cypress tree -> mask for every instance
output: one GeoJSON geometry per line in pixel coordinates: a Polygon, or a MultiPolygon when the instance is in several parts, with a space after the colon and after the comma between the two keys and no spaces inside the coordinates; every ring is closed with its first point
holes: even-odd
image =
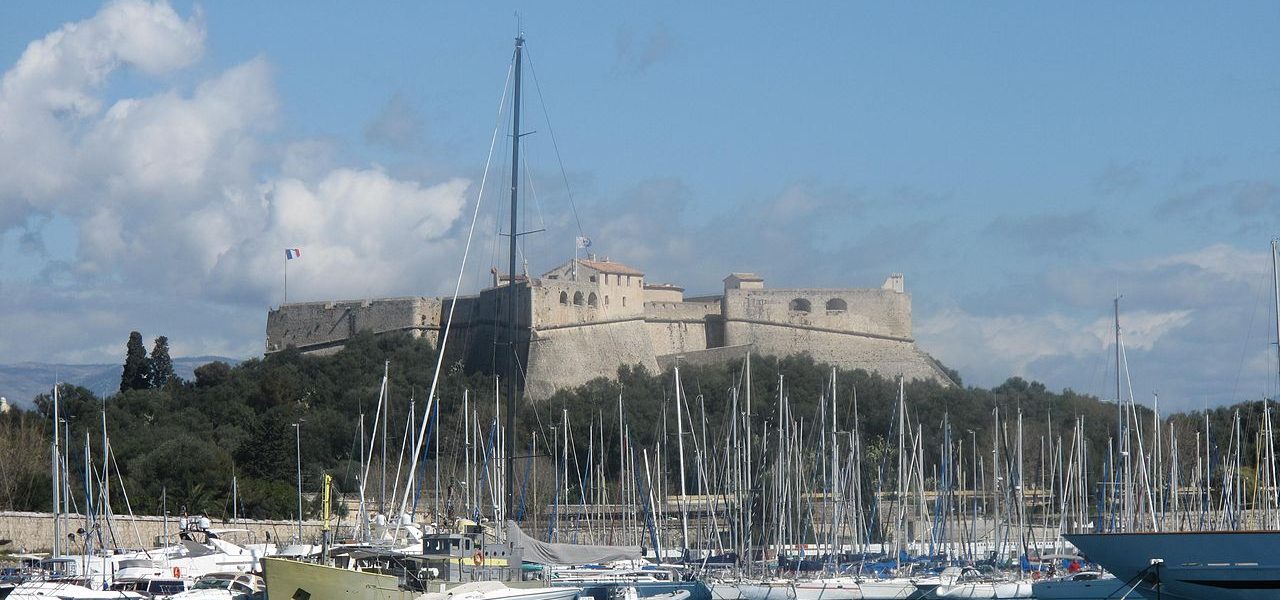
{"type": "Polygon", "coordinates": [[[161,388],[174,378],[173,364],[169,352],[167,336],[159,336],[155,341],[150,355],[148,379],[151,388],[161,388]]]}
{"type": "Polygon", "coordinates": [[[148,389],[149,368],[146,350],[140,333],[136,331],[131,331],[127,345],[126,360],[124,364],[120,388],[121,393],[132,389],[148,389]]]}

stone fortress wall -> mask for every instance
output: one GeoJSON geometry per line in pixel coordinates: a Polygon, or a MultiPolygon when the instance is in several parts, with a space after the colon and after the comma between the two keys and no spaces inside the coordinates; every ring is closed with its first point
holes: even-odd
{"type": "Polygon", "coordinates": [[[269,312],[266,347],[268,353],[294,346],[308,353],[334,353],[342,347],[346,340],[362,330],[378,332],[407,331],[417,337],[425,336],[434,344],[438,342],[442,303],[440,299],[428,297],[401,297],[371,300],[312,302],[287,304],[269,312]]]}
{"type": "MultiPolygon", "coordinates": [[[[517,276],[518,355],[513,357],[506,340],[508,277],[495,275],[491,287],[458,300],[445,357],[471,371],[503,373],[508,360],[516,359],[526,378],[526,394],[531,400],[545,399],[561,388],[576,386],[598,377],[614,378],[620,365],[639,365],[655,372],[678,363],[701,364],[739,360],[749,352],[781,356],[807,352],[817,360],[850,369],[862,368],[885,376],[951,382],[936,362],[916,347],[912,336],[911,303],[900,274],[891,275],[880,288],[811,289],[807,288],[766,289],[763,279],[751,273],[734,273],[725,279],[724,294],[685,299],[682,288],[671,284],[646,284],[644,273],[621,262],[576,259],[535,278],[517,276]]],[[[333,352],[358,331],[409,331],[437,342],[449,309],[450,299],[411,297],[360,301],[287,304],[269,312],[267,323],[267,353],[294,346],[304,352],[333,352]]]]}

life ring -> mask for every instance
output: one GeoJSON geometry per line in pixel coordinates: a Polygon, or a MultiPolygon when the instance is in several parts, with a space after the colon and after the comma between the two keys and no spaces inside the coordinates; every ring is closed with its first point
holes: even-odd
{"type": "Polygon", "coordinates": [[[475,566],[479,566],[483,565],[485,558],[483,551],[476,551],[473,557],[473,563],[475,566]]]}
{"type": "Polygon", "coordinates": [[[172,569],[172,576],[175,578],[180,578],[181,576],[181,571],[180,567],[174,566],[172,569]]]}

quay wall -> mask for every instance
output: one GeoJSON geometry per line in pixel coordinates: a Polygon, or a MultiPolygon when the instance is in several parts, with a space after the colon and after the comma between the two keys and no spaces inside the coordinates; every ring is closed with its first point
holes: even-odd
{"type": "MultiPolygon", "coordinates": [[[[0,540],[10,540],[9,544],[0,547],[0,551],[15,553],[47,553],[52,549],[53,523],[53,513],[0,511],[0,540]]],[[[113,527],[118,544],[123,547],[153,547],[156,540],[164,535],[166,527],[165,518],[158,516],[139,516],[117,515],[112,517],[113,527]]],[[[298,521],[278,520],[240,520],[232,524],[214,520],[211,529],[244,529],[249,531],[253,541],[258,543],[273,542],[286,542],[297,537],[298,521]]],[[[319,540],[321,525],[320,521],[304,521],[302,528],[304,541],[319,540]]],[[[72,514],[66,517],[72,532],[84,527],[84,516],[72,514]]],[[[167,524],[169,535],[175,535],[178,530],[178,518],[169,516],[167,524]]],[[[76,535],[76,544],[81,544],[81,536],[76,535]]]]}

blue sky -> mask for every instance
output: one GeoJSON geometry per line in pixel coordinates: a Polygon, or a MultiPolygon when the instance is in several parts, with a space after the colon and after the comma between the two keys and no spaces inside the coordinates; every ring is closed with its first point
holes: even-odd
{"type": "MultiPolygon", "coordinates": [[[[1165,406],[1200,407],[1277,393],[1268,241],[1280,233],[1280,40],[1280,7],[1273,3],[1215,5],[1179,3],[838,3],[689,5],[685,3],[402,3],[361,6],[340,3],[6,4],[0,23],[0,158],[11,166],[0,187],[0,337],[4,361],[116,361],[130,329],[171,337],[178,353],[249,356],[261,351],[266,307],[281,301],[281,248],[300,245],[305,257],[290,267],[291,300],[443,293],[450,290],[489,144],[520,9],[538,82],[527,96],[529,173],[538,197],[525,215],[527,228],[547,228],[524,248],[534,272],[568,258],[577,229],[565,192],[565,178],[596,250],[696,292],[714,292],[728,270],[755,270],[776,286],[877,286],[889,272],[905,272],[920,346],[977,384],[993,385],[1014,374],[1107,396],[1111,298],[1120,292],[1133,394],[1142,401],[1158,390],[1165,406]],[[551,140],[552,130],[565,166],[563,179],[551,140]]],[[[481,206],[481,238],[466,286],[478,286],[497,256],[500,199],[491,185],[481,206]]]]}

